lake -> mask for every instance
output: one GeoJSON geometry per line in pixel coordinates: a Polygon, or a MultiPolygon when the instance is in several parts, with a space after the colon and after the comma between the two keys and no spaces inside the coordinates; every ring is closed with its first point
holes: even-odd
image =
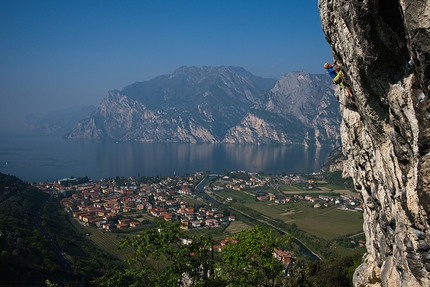
{"type": "Polygon", "coordinates": [[[181,175],[208,170],[212,173],[219,173],[241,170],[251,172],[257,172],[262,171],[273,174],[292,173],[309,173],[318,171],[326,160],[333,148],[327,147],[319,148],[294,145],[252,145],[216,144],[159,143],[125,142],[105,141],[67,140],[52,136],[0,136],[0,172],[17,176],[23,180],[33,182],[48,180],[53,181],[61,178],[87,176],[92,179],[97,179],[121,176],[148,176],[177,174],[181,175]]]}

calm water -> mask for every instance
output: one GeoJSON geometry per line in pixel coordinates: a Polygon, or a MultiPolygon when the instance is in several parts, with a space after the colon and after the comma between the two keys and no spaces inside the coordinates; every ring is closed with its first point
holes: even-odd
{"type": "Polygon", "coordinates": [[[79,141],[67,140],[56,137],[36,137],[0,136],[0,172],[17,176],[25,181],[40,181],[47,180],[51,181],[61,178],[73,176],[87,176],[93,179],[121,176],[145,176],[182,174],[189,174],[199,171],[209,170],[213,173],[220,173],[226,171],[244,170],[250,172],[257,172],[262,171],[273,174],[292,173],[307,173],[318,171],[327,158],[332,148],[307,148],[300,146],[239,145],[227,144],[196,144],[174,143],[151,143],[102,141],[79,141]]]}

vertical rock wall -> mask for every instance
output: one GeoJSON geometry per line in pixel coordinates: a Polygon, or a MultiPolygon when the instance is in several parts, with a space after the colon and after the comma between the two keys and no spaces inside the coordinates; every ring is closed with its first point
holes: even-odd
{"type": "MultiPolygon", "coordinates": [[[[354,275],[354,286],[430,286],[430,123],[430,0],[318,0],[322,26],[335,60],[340,64],[357,102],[358,110],[352,110],[341,105],[343,119],[341,130],[343,152],[349,161],[349,167],[344,171],[353,177],[356,189],[360,192],[364,202],[364,229],[366,236],[367,253],[354,275]]],[[[336,90],[341,102],[345,103],[346,91],[336,90]]]]}

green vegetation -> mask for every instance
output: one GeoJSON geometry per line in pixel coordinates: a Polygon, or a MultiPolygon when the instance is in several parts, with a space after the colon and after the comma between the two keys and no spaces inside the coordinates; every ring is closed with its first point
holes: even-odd
{"type": "Polygon", "coordinates": [[[227,228],[225,229],[225,233],[227,234],[234,235],[239,233],[244,230],[251,229],[252,227],[252,226],[242,221],[234,221],[236,222],[231,222],[227,228]]]}
{"type": "Polygon", "coordinates": [[[237,191],[220,191],[222,192],[217,192],[216,195],[224,199],[231,198],[235,201],[242,202],[246,202],[255,201],[255,196],[248,193],[237,191]]]}
{"type": "Polygon", "coordinates": [[[99,278],[94,282],[101,286],[179,286],[186,281],[193,286],[272,286],[299,287],[352,286],[353,271],[361,262],[361,255],[353,255],[342,257],[333,257],[326,260],[311,263],[300,260],[288,271],[289,277],[282,276],[283,264],[272,256],[272,249],[285,247],[290,242],[291,236],[281,237],[269,229],[258,225],[251,229],[244,229],[235,236],[229,238],[229,244],[225,245],[221,253],[212,253],[211,248],[213,241],[210,237],[199,235],[192,235],[180,229],[179,223],[171,223],[160,221],[155,228],[147,229],[138,236],[128,238],[121,241],[121,248],[128,248],[132,250],[132,254],[126,261],[130,264],[125,270],[99,278]],[[189,238],[188,244],[183,244],[180,238],[189,238]]]}
{"type": "Polygon", "coordinates": [[[246,230],[242,230],[238,235],[233,237],[234,242],[226,245],[221,252],[221,259],[216,265],[216,272],[225,284],[224,286],[275,286],[281,283],[282,279],[281,275],[284,267],[280,260],[273,256],[274,250],[279,248],[291,240],[291,235],[285,235],[282,237],[277,237],[274,232],[264,227],[257,225],[252,229],[246,230]]]}
{"type": "Polygon", "coordinates": [[[43,282],[42,274],[62,274],[62,269],[57,262],[55,256],[50,252],[48,242],[35,225],[34,221],[34,217],[39,207],[46,199],[46,195],[42,192],[15,177],[6,175],[0,173],[0,191],[7,191],[2,200],[0,206],[0,248],[1,252],[0,261],[0,269],[9,271],[3,272],[0,281],[0,285],[10,285],[20,281],[32,280],[36,281],[43,282]]]}
{"type": "Polygon", "coordinates": [[[85,238],[90,240],[100,249],[104,251],[113,256],[120,258],[121,260],[125,260],[131,253],[127,250],[120,250],[119,247],[121,239],[125,235],[121,235],[117,233],[108,232],[104,232],[100,230],[97,230],[92,227],[85,226],[81,224],[75,220],[72,220],[71,222],[79,234],[82,234],[85,238]]]}
{"type": "Polygon", "coordinates": [[[94,278],[102,275],[106,272],[109,272],[121,268],[121,264],[116,258],[101,250],[95,245],[88,241],[85,233],[79,233],[69,221],[66,214],[61,211],[61,207],[57,201],[51,201],[46,204],[41,213],[40,217],[42,224],[48,232],[50,236],[63,253],[67,255],[74,268],[74,276],[78,277],[84,282],[88,282],[94,278]]]}
{"type": "Polygon", "coordinates": [[[311,263],[297,262],[289,273],[289,278],[286,283],[285,287],[324,287],[328,286],[345,287],[353,286],[352,282],[353,272],[361,262],[361,255],[357,254],[355,255],[340,257],[333,257],[326,260],[311,263]]]}
{"type": "Polygon", "coordinates": [[[140,235],[122,240],[120,247],[132,249],[132,254],[126,261],[130,264],[124,271],[119,271],[112,275],[106,275],[94,281],[101,286],[119,286],[125,284],[131,286],[182,286],[191,284],[191,286],[275,286],[283,280],[282,276],[283,264],[272,255],[274,249],[290,241],[290,236],[278,237],[269,229],[259,226],[246,230],[241,231],[238,235],[231,238],[228,244],[224,246],[223,251],[215,256],[213,242],[210,237],[201,235],[191,236],[181,229],[179,222],[173,223],[158,221],[157,226],[143,231],[140,235]]]}
{"type": "Polygon", "coordinates": [[[336,164],[341,162],[344,158],[341,147],[339,147],[334,150],[333,150],[324,164],[322,168],[324,178],[328,183],[340,186],[343,186],[351,189],[354,188],[352,179],[351,177],[343,178],[342,175],[342,171],[339,171],[329,172],[330,166],[332,166],[336,164]]]}
{"type": "Polygon", "coordinates": [[[121,267],[121,262],[101,251],[94,245],[85,239],[85,235],[77,233],[67,218],[62,212],[57,201],[49,199],[46,194],[17,178],[0,173],[0,191],[6,190],[10,191],[0,204],[0,268],[5,271],[0,281],[0,286],[25,285],[30,283],[43,286],[46,279],[49,278],[51,282],[57,282],[65,286],[71,282],[80,282],[86,284],[94,278],[121,267]],[[54,242],[66,256],[68,260],[73,266],[73,275],[64,270],[51,250],[48,239],[44,236],[35,223],[37,217],[54,242]]]}
{"type": "Polygon", "coordinates": [[[343,235],[358,233],[362,231],[362,216],[361,212],[357,212],[339,209],[335,206],[331,206],[326,208],[315,208],[307,202],[303,201],[289,204],[287,208],[283,205],[268,204],[267,202],[254,202],[241,205],[234,204],[234,206],[248,214],[258,217],[264,216],[270,218],[280,220],[288,224],[294,223],[306,232],[325,239],[333,239],[343,235]]]}
{"type": "Polygon", "coordinates": [[[329,173],[329,172],[324,173],[324,177],[326,180],[328,182],[335,185],[340,185],[344,186],[348,188],[353,188],[353,182],[351,177],[345,178],[342,177],[342,171],[337,171],[329,173]]]}
{"type": "Polygon", "coordinates": [[[127,260],[128,266],[125,270],[116,272],[114,275],[108,275],[94,281],[101,286],[118,286],[126,283],[131,286],[180,286],[188,280],[195,283],[199,282],[203,286],[207,286],[214,279],[208,276],[213,268],[213,258],[211,255],[211,239],[206,236],[195,236],[187,242],[183,242],[183,239],[188,238],[186,231],[182,230],[179,222],[174,223],[170,223],[163,221],[159,221],[156,227],[145,230],[138,236],[123,239],[120,246],[122,248],[131,249],[132,254],[127,260]],[[188,273],[189,278],[183,276],[188,273]]]}
{"type": "MultiPolygon", "coordinates": [[[[332,204],[315,208],[313,202],[293,197],[309,195],[316,197],[322,194],[332,197],[344,194],[356,196],[355,192],[331,182],[311,176],[299,184],[284,185],[280,177],[272,177],[267,185],[241,190],[223,190],[210,193],[223,204],[206,201],[205,197],[181,195],[193,208],[217,208],[217,213],[236,216],[236,221],[223,223],[216,228],[193,229],[188,231],[178,230],[178,223],[161,222],[157,229],[164,230],[171,235],[154,234],[154,224],[150,223],[130,230],[108,232],[84,225],[75,220],[71,220],[56,200],[14,177],[0,174],[0,191],[5,190],[0,198],[0,245],[1,249],[0,266],[14,271],[6,275],[4,281],[17,282],[30,279],[40,283],[49,278],[51,286],[65,286],[72,282],[78,282],[87,285],[96,278],[102,278],[91,282],[106,286],[119,286],[120,282],[128,286],[143,284],[147,286],[177,286],[178,280],[183,280],[182,274],[187,273],[195,286],[351,286],[352,271],[360,262],[364,248],[355,243],[363,239],[361,212],[343,210],[332,204]],[[278,265],[272,265],[273,257],[266,251],[274,246],[280,246],[297,256],[297,261],[287,278],[282,277],[278,265]],[[34,223],[36,216],[74,269],[73,274],[66,273],[50,250],[48,241],[34,223]],[[303,256],[294,241],[279,243],[282,232],[269,231],[272,227],[292,235],[325,260],[311,263],[303,256]],[[211,246],[226,238],[235,239],[247,245],[231,244],[221,253],[214,253],[200,247],[211,246]],[[257,201],[258,196],[269,193],[293,199],[286,203],[276,203],[272,200],[257,201]],[[178,243],[184,238],[192,238],[194,243],[183,246],[178,243]],[[117,259],[128,260],[128,267],[117,259]],[[246,270],[243,274],[244,266],[255,266],[246,270]],[[267,250],[257,246],[271,246],[267,250]],[[254,256],[263,256],[260,261],[254,256]]],[[[137,181],[141,183],[156,183],[160,180],[166,180],[167,185],[172,185],[167,177],[144,178],[139,176],[137,181]]],[[[228,174],[236,180],[249,180],[250,175],[243,172],[228,174]]],[[[151,220],[152,216],[135,211],[126,216],[151,220]]],[[[129,179],[118,177],[105,182],[127,184],[129,179]]],[[[228,180],[220,179],[211,185],[227,184],[228,180]]],[[[190,184],[195,187],[196,182],[190,184]]]]}

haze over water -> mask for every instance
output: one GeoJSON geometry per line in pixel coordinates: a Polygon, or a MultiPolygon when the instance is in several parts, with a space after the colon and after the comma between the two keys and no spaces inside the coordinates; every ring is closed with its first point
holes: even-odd
{"type": "Polygon", "coordinates": [[[200,144],[174,143],[152,143],[130,142],[100,141],[79,141],[65,140],[58,137],[36,136],[31,137],[27,136],[1,136],[0,141],[0,172],[17,176],[23,180],[33,182],[48,180],[53,181],[60,178],[86,176],[92,179],[106,178],[120,176],[153,176],[157,175],[190,174],[200,171],[210,170],[212,174],[240,170],[251,172],[263,171],[271,174],[293,173],[308,173],[319,171],[332,149],[327,147],[321,148],[297,146],[269,145],[200,144]]]}

